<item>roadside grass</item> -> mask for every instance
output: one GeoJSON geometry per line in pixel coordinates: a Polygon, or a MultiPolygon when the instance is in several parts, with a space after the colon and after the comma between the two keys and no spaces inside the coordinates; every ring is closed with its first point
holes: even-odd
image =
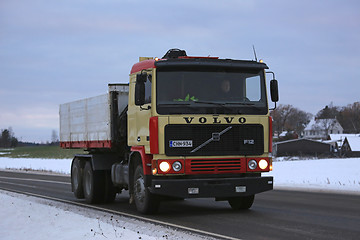
{"type": "Polygon", "coordinates": [[[32,158],[53,159],[71,159],[76,154],[83,154],[85,150],[81,149],[63,149],[58,146],[29,146],[31,147],[27,147],[5,148],[0,148],[0,157],[21,158],[32,158]]]}

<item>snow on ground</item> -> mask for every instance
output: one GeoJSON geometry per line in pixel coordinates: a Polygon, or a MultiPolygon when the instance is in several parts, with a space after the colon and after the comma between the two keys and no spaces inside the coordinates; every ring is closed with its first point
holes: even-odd
{"type": "Polygon", "coordinates": [[[71,163],[72,159],[50,159],[28,158],[18,158],[0,157],[0,169],[15,169],[28,170],[47,171],[61,173],[66,174],[70,174],[71,163]]]}
{"type": "Polygon", "coordinates": [[[283,161],[273,162],[273,171],[264,175],[274,176],[274,189],[281,189],[306,190],[314,191],[333,192],[341,193],[360,194],[360,158],[332,158],[328,159],[299,160],[293,161],[283,161]]]}
{"type": "MultiPolygon", "coordinates": [[[[61,237],[61,239],[144,239],[210,239],[206,237],[197,236],[167,228],[135,220],[117,216],[113,217],[109,214],[80,208],[60,203],[12,193],[0,191],[0,202],[2,207],[0,213],[0,233],[1,239],[28,239],[29,235],[33,239],[41,240],[61,237]]],[[[264,175],[274,176],[274,189],[285,189],[334,192],[341,193],[360,194],[360,158],[334,158],[332,159],[321,159],[286,161],[279,159],[273,162],[273,171],[264,175]]],[[[0,169],[15,169],[48,171],[66,174],[70,174],[71,159],[36,159],[0,157],[0,169]]]]}
{"type": "Polygon", "coordinates": [[[66,204],[3,191],[0,190],[0,201],[2,207],[0,213],[0,235],[2,240],[36,239],[38,240],[59,239],[65,240],[70,239],[85,240],[92,239],[96,240],[111,239],[121,239],[132,240],[139,239],[146,240],[167,239],[184,240],[191,239],[200,240],[209,239],[209,237],[203,237],[178,230],[172,229],[157,225],[119,216],[114,216],[108,213],[81,208],[66,204]]]}

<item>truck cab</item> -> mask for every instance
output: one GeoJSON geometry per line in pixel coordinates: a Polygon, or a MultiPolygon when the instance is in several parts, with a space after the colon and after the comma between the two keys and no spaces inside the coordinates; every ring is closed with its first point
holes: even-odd
{"type": "MultiPolygon", "coordinates": [[[[147,59],[134,65],[130,74],[128,121],[128,145],[133,146],[132,151],[138,151],[141,156],[150,156],[143,163],[143,173],[147,176],[144,187],[149,190],[149,194],[182,198],[213,197],[217,200],[228,200],[232,208],[249,208],[253,202],[254,194],[273,189],[273,177],[261,177],[261,173],[270,171],[272,167],[271,151],[272,145],[272,120],[269,114],[265,76],[267,65],[261,62],[224,59],[209,57],[188,57],[182,50],[171,50],[161,59],[147,59]]],[[[273,97],[277,98],[277,89],[272,89],[273,97]]]]}

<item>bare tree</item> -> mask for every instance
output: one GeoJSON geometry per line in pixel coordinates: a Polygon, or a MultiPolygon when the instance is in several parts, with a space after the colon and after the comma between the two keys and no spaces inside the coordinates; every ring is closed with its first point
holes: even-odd
{"type": "Polygon", "coordinates": [[[56,130],[52,130],[51,139],[51,144],[56,144],[59,140],[58,135],[56,130]]]}
{"type": "Polygon", "coordinates": [[[282,105],[280,104],[275,110],[271,112],[271,115],[273,119],[273,127],[274,133],[278,133],[278,134],[284,131],[288,131],[288,132],[292,131],[298,134],[299,135],[310,121],[311,117],[311,113],[307,113],[288,104],[286,105],[282,105]]]}
{"type": "Polygon", "coordinates": [[[332,119],[336,118],[339,114],[339,107],[333,106],[333,103],[328,104],[330,105],[325,106],[325,108],[319,111],[316,115],[316,119],[332,119]]]}
{"type": "Polygon", "coordinates": [[[350,104],[345,107],[342,108],[339,113],[337,117],[338,120],[344,129],[344,132],[349,133],[360,133],[360,102],[355,102],[352,104],[350,104]]]}

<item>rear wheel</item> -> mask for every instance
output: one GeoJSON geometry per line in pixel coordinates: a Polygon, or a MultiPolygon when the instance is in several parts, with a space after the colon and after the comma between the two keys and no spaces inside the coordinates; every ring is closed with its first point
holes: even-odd
{"type": "Polygon", "coordinates": [[[71,170],[71,178],[72,190],[74,193],[75,197],[79,199],[83,199],[84,198],[83,183],[83,169],[81,168],[80,161],[79,159],[75,158],[72,163],[71,170]]]}
{"type": "Polygon", "coordinates": [[[106,203],[110,203],[114,201],[116,197],[117,191],[116,193],[116,189],[113,185],[111,178],[111,173],[110,171],[106,171],[104,176],[105,178],[105,196],[104,202],[106,203]]]}
{"type": "Polygon", "coordinates": [[[254,195],[250,195],[252,196],[238,197],[233,197],[228,199],[228,201],[233,210],[242,210],[249,209],[252,205],[254,201],[254,195]]]}
{"type": "Polygon", "coordinates": [[[85,163],[84,172],[84,182],[83,186],[84,190],[84,195],[87,203],[99,203],[104,202],[105,192],[105,173],[100,171],[93,171],[92,167],[90,162],[89,161],[85,163]]]}
{"type": "Polygon", "coordinates": [[[145,214],[149,214],[157,212],[160,202],[159,198],[155,195],[152,194],[148,189],[145,184],[145,180],[142,166],[140,165],[135,168],[136,169],[134,173],[133,189],[134,193],[134,199],[137,210],[141,213],[145,214]]]}

